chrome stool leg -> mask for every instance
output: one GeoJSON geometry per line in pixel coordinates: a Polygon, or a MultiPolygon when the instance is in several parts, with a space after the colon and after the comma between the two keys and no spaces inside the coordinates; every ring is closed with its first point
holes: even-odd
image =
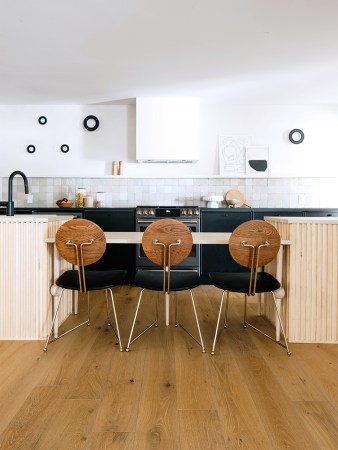
{"type": "Polygon", "coordinates": [[[51,328],[44,348],[45,353],[49,344],[57,340],[75,330],[80,327],[84,325],[90,325],[89,318],[84,322],[83,322],[67,331],[66,331],[57,337],[51,340],[50,339],[51,335],[54,325],[56,319],[63,295],[65,289],[62,289],[60,296],[55,313],[53,319],[51,328]]]}
{"type": "Polygon", "coordinates": [[[112,290],[110,289],[112,288],[108,288],[107,290],[106,288],[106,294],[108,290],[110,293],[112,305],[114,316],[116,327],[116,332],[111,321],[109,319],[108,321],[108,325],[110,325],[112,329],[118,340],[119,346],[120,351],[123,352],[123,348],[122,346],[120,334],[118,321],[117,316],[114,299],[112,290]]]}
{"type": "Polygon", "coordinates": [[[191,289],[189,289],[190,294],[195,318],[199,336],[199,340],[194,337],[183,325],[176,320],[175,327],[179,326],[193,339],[201,346],[203,354],[204,352],[205,354],[205,349],[203,340],[200,327],[199,320],[197,314],[193,293],[191,289]]]}
{"type": "MultiPolygon", "coordinates": [[[[224,300],[224,295],[226,291],[223,290],[221,300],[219,309],[218,316],[215,333],[212,347],[211,354],[214,355],[215,347],[217,341],[222,331],[222,329],[218,337],[218,332],[220,320],[222,309],[223,304],[224,300]]],[[[228,299],[229,292],[227,292],[227,297],[228,299]]]]}
{"type": "Polygon", "coordinates": [[[148,326],[140,333],[134,338],[132,340],[132,337],[139,309],[143,293],[145,289],[146,288],[143,288],[140,293],[139,299],[137,305],[135,314],[131,330],[126,349],[125,351],[128,352],[132,343],[140,337],[153,326],[157,326],[158,321],[158,317],[148,326]]]}

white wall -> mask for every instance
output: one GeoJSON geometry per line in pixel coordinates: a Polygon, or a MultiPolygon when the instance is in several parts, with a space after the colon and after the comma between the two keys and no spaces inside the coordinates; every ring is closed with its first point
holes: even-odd
{"type": "Polygon", "coordinates": [[[111,174],[112,161],[124,160],[124,175],[131,176],[185,177],[212,176],[219,174],[218,159],[218,135],[251,135],[253,144],[270,146],[270,176],[306,176],[315,177],[336,176],[338,140],[337,126],[338,118],[338,106],[242,106],[238,107],[201,102],[201,137],[200,160],[195,164],[140,164],[136,162],[135,151],[135,105],[83,106],[0,106],[0,120],[1,126],[0,141],[1,163],[0,176],[6,177],[14,170],[21,170],[31,177],[63,176],[86,177],[99,177],[111,174]],[[83,119],[92,113],[100,119],[100,127],[91,133],[83,128],[83,119]],[[299,145],[291,144],[288,138],[289,131],[295,128],[301,128],[305,134],[305,141],[299,145]],[[27,153],[26,148],[28,144],[35,144],[36,152],[32,155],[27,153]],[[61,153],[60,148],[61,144],[68,144],[71,150],[66,154],[61,153]],[[42,115],[46,116],[48,120],[47,125],[40,125],[37,118],[42,115]]]}
{"type": "Polygon", "coordinates": [[[70,106],[25,106],[0,106],[0,115],[1,130],[0,139],[1,161],[0,176],[7,176],[14,170],[23,170],[29,177],[58,176],[101,176],[111,174],[112,160],[126,160],[129,154],[133,154],[135,147],[135,108],[131,106],[82,106],[78,105],[70,106]],[[90,114],[98,117],[100,122],[99,128],[94,131],[87,131],[83,125],[83,119],[90,114]],[[65,154],[61,152],[60,147],[63,143],[70,146],[69,152],[65,154]],[[28,144],[33,144],[36,148],[35,153],[29,154],[26,149],[28,144]],[[48,122],[44,125],[40,125],[37,119],[41,116],[46,116],[48,122]]]}

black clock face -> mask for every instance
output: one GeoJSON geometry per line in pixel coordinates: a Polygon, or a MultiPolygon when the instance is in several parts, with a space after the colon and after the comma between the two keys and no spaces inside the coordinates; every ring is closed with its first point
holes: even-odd
{"type": "Polygon", "coordinates": [[[69,146],[65,144],[64,143],[61,147],[61,152],[66,153],[69,151],[69,146]]]}
{"type": "Polygon", "coordinates": [[[99,120],[96,116],[92,115],[90,115],[85,118],[83,123],[85,128],[89,131],[95,131],[99,126],[99,120]]]}
{"type": "Polygon", "coordinates": [[[44,116],[40,116],[38,120],[38,121],[41,125],[45,125],[47,122],[47,118],[44,116]]]}
{"type": "Polygon", "coordinates": [[[34,145],[28,145],[27,148],[27,152],[30,153],[34,153],[36,149],[34,145]]]}
{"type": "Polygon", "coordinates": [[[302,130],[298,129],[294,129],[290,131],[289,136],[289,140],[294,144],[299,144],[303,142],[304,140],[304,133],[302,130]]]}

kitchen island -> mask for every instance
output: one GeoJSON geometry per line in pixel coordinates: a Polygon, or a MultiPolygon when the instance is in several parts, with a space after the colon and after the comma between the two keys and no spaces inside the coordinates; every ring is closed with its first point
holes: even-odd
{"type": "MultiPolygon", "coordinates": [[[[16,216],[0,216],[0,339],[42,339],[46,336],[52,313],[52,297],[50,293],[50,287],[54,279],[52,249],[46,242],[46,238],[54,238],[56,232],[60,225],[71,219],[71,216],[14,215],[16,216]]],[[[70,292],[60,312],[61,321],[70,314],[72,305],[70,292]]],[[[62,269],[68,267],[65,261],[62,269]]]]}
{"type": "MultiPolygon", "coordinates": [[[[283,316],[286,321],[286,333],[290,342],[307,343],[338,343],[338,218],[326,217],[265,217],[265,220],[275,226],[283,239],[291,240],[292,245],[287,248],[284,263],[282,284],[285,289],[286,293],[283,303],[283,316]]],[[[269,319],[274,321],[274,314],[267,301],[264,312],[269,319]]]]}

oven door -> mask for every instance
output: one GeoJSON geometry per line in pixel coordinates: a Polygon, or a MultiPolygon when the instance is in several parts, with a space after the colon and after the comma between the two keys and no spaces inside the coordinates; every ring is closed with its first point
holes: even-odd
{"type": "MultiPolygon", "coordinates": [[[[199,273],[200,267],[200,250],[199,245],[194,244],[190,253],[188,257],[181,263],[173,267],[176,269],[182,269],[197,270],[199,273]]],[[[159,269],[159,266],[151,262],[146,256],[142,248],[141,244],[136,245],[136,270],[145,269],[159,269]]],[[[144,232],[149,225],[160,219],[138,219],[136,222],[136,231],[144,232]]],[[[183,223],[190,229],[191,232],[199,232],[199,220],[190,219],[183,219],[179,221],[183,223]]]]}

